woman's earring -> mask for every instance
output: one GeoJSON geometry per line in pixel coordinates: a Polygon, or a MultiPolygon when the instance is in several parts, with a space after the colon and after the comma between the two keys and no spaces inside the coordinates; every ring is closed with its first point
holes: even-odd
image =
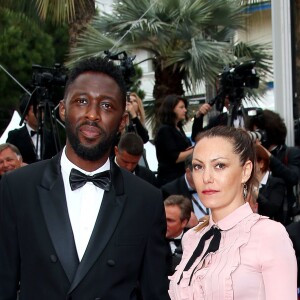
{"type": "Polygon", "coordinates": [[[243,195],[244,199],[246,199],[248,192],[247,186],[246,183],[244,183],[243,188],[243,195]]]}

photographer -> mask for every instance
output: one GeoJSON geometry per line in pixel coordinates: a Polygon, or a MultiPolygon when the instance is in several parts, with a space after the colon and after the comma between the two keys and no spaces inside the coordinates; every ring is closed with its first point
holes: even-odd
{"type": "Polygon", "coordinates": [[[285,215],[283,222],[286,225],[290,223],[293,215],[292,209],[294,204],[296,203],[296,197],[294,193],[294,187],[298,184],[300,176],[300,149],[296,147],[288,147],[285,142],[287,131],[286,125],[280,115],[270,110],[265,109],[260,113],[249,119],[249,123],[248,128],[249,130],[258,132],[263,139],[261,141],[262,147],[270,159],[270,163],[269,167],[273,177],[281,178],[285,181],[287,189],[287,205],[285,215]]]}
{"type": "Polygon", "coordinates": [[[6,142],[12,144],[17,147],[20,151],[24,162],[28,164],[35,162],[42,159],[48,159],[55,155],[57,152],[54,146],[53,138],[50,131],[45,131],[43,153],[41,153],[41,132],[37,134],[39,125],[38,120],[36,116],[36,106],[30,103],[29,108],[25,112],[27,104],[30,100],[30,96],[24,93],[21,98],[21,102],[19,108],[21,115],[25,114],[25,122],[24,126],[18,129],[15,129],[9,132],[6,142]]]}
{"type": "MultiPolygon", "coordinates": [[[[199,107],[199,109],[194,117],[194,121],[192,127],[192,131],[191,138],[194,143],[197,139],[197,134],[203,131],[219,125],[222,125],[227,126],[228,124],[229,115],[228,113],[231,104],[229,96],[227,95],[224,100],[224,104],[225,112],[220,113],[217,115],[210,118],[207,125],[203,128],[203,121],[204,117],[207,113],[211,111],[212,107],[209,103],[205,103],[199,107]]],[[[238,110],[232,121],[232,125],[235,127],[244,127],[244,117],[241,113],[241,110],[238,110]]]]}
{"type": "Polygon", "coordinates": [[[129,115],[129,119],[125,129],[127,133],[128,132],[134,132],[140,136],[145,144],[149,141],[149,136],[148,131],[145,126],[145,114],[142,101],[138,96],[136,93],[131,92],[129,96],[129,98],[126,103],[126,111],[129,115]]]}

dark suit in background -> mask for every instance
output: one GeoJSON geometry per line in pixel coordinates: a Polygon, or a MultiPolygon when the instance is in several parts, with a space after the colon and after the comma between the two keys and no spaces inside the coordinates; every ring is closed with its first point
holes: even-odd
{"type": "Polygon", "coordinates": [[[285,183],[282,179],[274,177],[269,175],[268,179],[265,185],[262,185],[259,190],[258,199],[257,197],[258,207],[258,213],[262,215],[267,216],[272,219],[280,222],[284,222],[283,207],[284,201],[286,193],[286,188],[285,183]]]}
{"type": "MultiPolygon", "coordinates": [[[[28,164],[32,163],[37,161],[37,157],[35,148],[30,135],[25,124],[22,128],[12,130],[8,133],[8,137],[6,142],[15,145],[20,151],[24,162],[28,164]]],[[[44,150],[44,154],[42,154],[42,158],[47,159],[53,157],[57,152],[55,148],[54,140],[50,132],[46,132],[44,141],[45,145],[44,150]]]]}
{"type": "Polygon", "coordinates": [[[144,181],[112,164],[112,187],[109,192],[105,192],[93,232],[83,258],[79,263],[68,212],[60,166],[60,154],[51,159],[27,166],[4,176],[1,181],[0,212],[0,299],[16,299],[16,292],[21,277],[21,286],[20,299],[29,300],[61,300],[65,299],[80,300],[98,299],[119,300],[137,300],[137,289],[140,284],[143,300],[168,300],[167,291],[165,240],[166,220],[160,191],[144,181]],[[9,282],[4,278],[10,278],[9,282]]]}
{"type": "Polygon", "coordinates": [[[157,187],[158,187],[158,185],[156,177],[154,173],[149,169],[145,167],[138,165],[137,165],[134,171],[135,175],[136,175],[144,180],[157,187]]]}

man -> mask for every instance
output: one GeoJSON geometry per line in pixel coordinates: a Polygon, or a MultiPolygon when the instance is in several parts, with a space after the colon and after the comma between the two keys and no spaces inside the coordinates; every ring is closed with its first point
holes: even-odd
{"type": "Polygon", "coordinates": [[[264,151],[266,156],[269,157],[269,168],[273,177],[281,178],[285,182],[287,191],[286,202],[283,207],[284,211],[282,220],[280,220],[285,226],[292,222],[293,215],[298,213],[297,211],[293,211],[293,207],[296,203],[296,199],[299,195],[294,195],[294,188],[296,188],[300,180],[300,149],[297,147],[288,147],[285,143],[287,133],[287,129],[284,121],[279,114],[268,109],[264,109],[249,120],[249,130],[259,132],[261,137],[261,151],[264,151]]]}
{"type": "Polygon", "coordinates": [[[22,166],[22,157],[18,148],[13,145],[8,143],[5,143],[0,145],[0,174],[1,176],[5,173],[12,170],[19,168],[22,166]]]}
{"type": "Polygon", "coordinates": [[[0,187],[0,299],[16,299],[16,292],[20,287],[20,299],[41,300],[69,300],[98,299],[120,300],[137,299],[140,291],[144,300],[168,300],[167,290],[165,238],[166,224],[161,192],[137,177],[119,168],[108,159],[116,133],[125,127],[126,115],[125,109],[126,95],[126,85],[120,68],[107,59],[91,58],[82,61],[70,72],[66,86],[64,98],[59,107],[60,117],[65,123],[67,139],[66,146],[62,152],[50,160],[42,161],[3,176],[0,187]]]}
{"type": "Polygon", "coordinates": [[[119,145],[114,147],[115,153],[115,161],[118,166],[125,169],[130,172],[131,172],[139,177],[157,187],[157,183],[155,175],[152,171],[145,167],[141,166],[138,164],[143,154],[144,146],[143,141],[140,136],[136,134],[131,132],[123,133],[118,144],[119,145]]]}
{"type": "Polygon", "coordinates": [[[21,99],[20,112],[22,115],[25,114],[25,122],[24,126],[18,129],[15,129],[9,132],[6,142],[15,145],[19,150],[22,156],[24,162],[28,164],[35,162],[42,159],[47,159],[52,157],[58,152],[55,148],[54,140],[49,131],[45,130],[45,136],[43,139],[43,153],[41,153],[41,133],[37,134],[39,126],[35,111],[35,106],[31,103],[28,108],[26,113],[26,107],[30,99],[30,95],[24,94],[21,99]]]}
{"type": "Polygon", "coordinates": [[[171,195],[182,195],[188,198],[192,202],[193,210],[191,218],[188,227],[193,227],[197,225],[199,220],[204,216],[209,214],[209,210],[203,205],[196,191],[192,175],[192,155],[189,155],[185,160],[185,174],[182,176],[166,184],[161,187],[164,199],[171,195]]]}
{"type": "Polygon", "coordinates": [[[169,268],[168,271],[168,275],[172,275],[174,272],[176,267],[179,263],[181,259],[182,254],[182,250],[181,241],[183,235],[187,228],[188,223],[191,215],[192,209],[191,203],[189,199],[181,195],[172,195],[164,200],[165,212],[166,210],[167,229],[166,236],[169,248],[169,257],[168,264],[169,268]]]}

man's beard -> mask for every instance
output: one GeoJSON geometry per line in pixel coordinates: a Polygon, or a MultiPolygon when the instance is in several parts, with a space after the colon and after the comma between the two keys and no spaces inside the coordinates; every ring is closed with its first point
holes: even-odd
{"type": "Polygon", "coordinates": [[[107,154],[116,141],[116,137],[118,129],[116,129],[109,135],[100,127],[94,122],[88,121],[75,128],[75,133],[72,129],[72,127],[67,118],[65,124],[66,134],[69,142],[74,151],[78,156],[84,160],[91,161],[96,161],[100,159],[107,154]],[[78,137],[79,133],[79,129],[81,125],[86,125],[93,126],[97,127],[100,131],[101,139],[95,146],[88,147],[80,143],[80,141],[78,137]]]}

